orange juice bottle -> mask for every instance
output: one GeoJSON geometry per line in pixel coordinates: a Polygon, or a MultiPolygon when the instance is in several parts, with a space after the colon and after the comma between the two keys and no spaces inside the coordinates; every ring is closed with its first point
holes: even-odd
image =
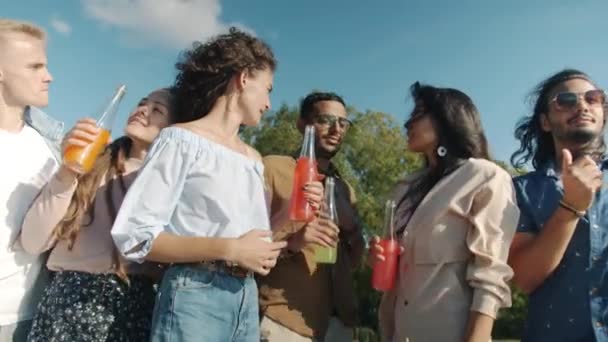
{"type": "Polygon", "coordinates": [[[88,173],[92,168],[97,158],[104,150],[110,139],[110,134],[117,112],[119,105],[126,92],[126,85],[121,85],[116,91],[110,102],[106,106],[99,119],[96,124],[101,130],[95,139],[86,146],[68,146],[64,152],[64,164],[69,167],[81,173],[88,173]]]}
{"type": "Polygon", "coordinates": [[[304,196],[304,192],[303,188],[305,184],[318,179],[317,165],[315,157],[315,145],[314,126],[308,125],[305,129],[304,139],[300,155],[298,159],[294,175],[291,199],[290,198],[289,216],[290,220],[297,221],[304,221],[309,222],[314,220],[316,214],[314,209],[308,202],[304,196]]]}

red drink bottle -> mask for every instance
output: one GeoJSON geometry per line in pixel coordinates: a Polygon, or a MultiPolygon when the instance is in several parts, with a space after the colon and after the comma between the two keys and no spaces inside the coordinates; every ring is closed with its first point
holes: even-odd
{"type": "Polygon", "coordinates": [[[315,157],[315,137],[314,126],[308,125],[305,130],[304,139],[300,156],[298,159],[295,171],[289,210],[289,219],[295,221],[302,221],[309,222],[314,220],[316,214],[314,209],[308,202],[304,196],[304,185],[318,179],[317,163],[315,157]]]}
{"type": "Polygon", "coordinates": [[[399,243],[395,240],[394,231],[394,219],[395,205],[394,201],[390,200],[386,202],[385,210],[384,229],[384,237],[379,243],[383,250],[384,261],[378,261],[374,266],[372,277],[372,287],[379,291],[390,291],[394,286],[397,272],[399,257],[399,243]]]}

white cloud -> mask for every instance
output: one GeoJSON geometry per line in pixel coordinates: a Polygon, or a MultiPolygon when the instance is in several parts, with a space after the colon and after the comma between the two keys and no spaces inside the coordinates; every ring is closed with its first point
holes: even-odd
{"type": "Polygon", "coordinates": [[[121,29],[127,35],[127,39],[136,45],[141,45],[142,41],[147,42],[158,43],[170,48],[183,48],[189,46],[194,40],[204,40],[219,33],[226,31],[229,26],[236,26],[252,32],[242,25],[224,22],[220,19],[221,9],[220,0],[82,0],[86,12],[101,23],[121,29]]]}
{"type": "Polygon", "coordinates": [[[70,25],[67,22],[60,19],[56,17],[52,17],[50,21],[50,24],[53,29],[59,33],[67,36],[71,33],[72,29],[70,25]]]}

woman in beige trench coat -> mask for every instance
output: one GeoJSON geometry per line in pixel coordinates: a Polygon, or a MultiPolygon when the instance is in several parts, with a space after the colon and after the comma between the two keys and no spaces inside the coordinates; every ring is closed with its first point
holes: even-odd
{"type": "MultiPolygon", "coordinates": [[[[492,327],[499,308],[511,306],[511,295],[508,282],[513,272],[506,262],[510,243],[514,234],[519,215],[510,175],[490,160],[486,139],[476,107],[467,95],[455,89],[431,87],[416,83],[410,88],[416,106],[406,124],[409,150],[423,154],[426,161],[425,168],[397,184],[394,193],[396,205],[395,225],[402,251],[400,257],[396,282],[393,290],[384,294],[379,310],[381,331],[384,340],[391,342],[487,342],[491,340],[492,327]]],[[[383,261],[376,236],[371,244],[369,262],[370,266],[383,261]]]]}

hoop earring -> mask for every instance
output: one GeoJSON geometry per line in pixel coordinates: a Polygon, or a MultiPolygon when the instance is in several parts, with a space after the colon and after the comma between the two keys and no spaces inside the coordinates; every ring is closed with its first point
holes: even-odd
{"type": "Polygon", "coordinates": [[[447,149],[443,146],[439,146],[436,152],[439,157],[445,157],[447,154],[447,149]]]}

